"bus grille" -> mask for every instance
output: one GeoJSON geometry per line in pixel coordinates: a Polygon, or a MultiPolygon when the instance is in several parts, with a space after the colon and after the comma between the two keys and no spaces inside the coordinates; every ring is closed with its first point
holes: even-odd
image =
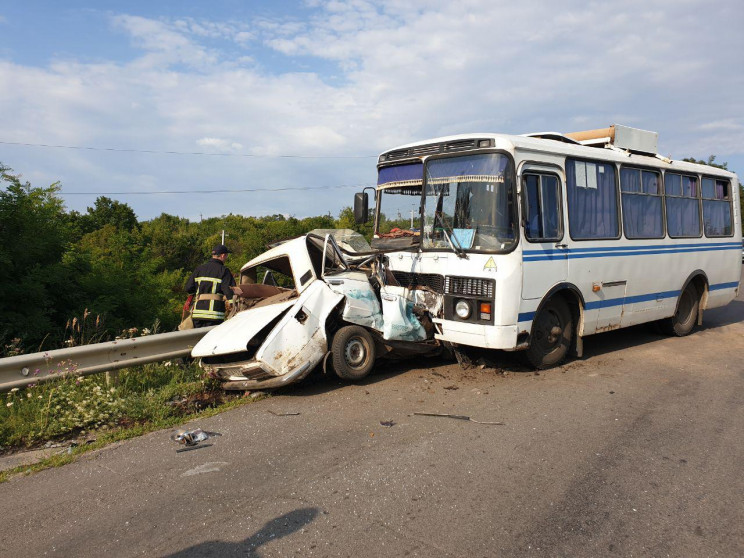
{"type": "Polygon", "coordinates": [[[495,291],[495,280],[491,279],[446,276],[445,281],[445,293],[450,294],[479,297],[493,298],[495,291]]]}
{"type": "Polygon", "coordinates": [[[400,285],[407,288],[427,287],[436,292],[437,293],[443,293],[444,279],[442,275],[405,272],[401,271],[393,271],[393,275],[400,285]]]}

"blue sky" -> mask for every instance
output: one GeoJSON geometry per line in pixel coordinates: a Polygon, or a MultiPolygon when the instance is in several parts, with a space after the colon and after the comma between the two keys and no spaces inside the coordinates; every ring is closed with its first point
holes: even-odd
{"type": "Polygon", "coordinates": [[[744,36],[744,4],[737,0],[710,3],[696,0],[628,0],[624,2],[463,0],[457,3],[431,0],[263,2],[137,1],[0,2],[0,160],[39,187],[59,181],[67,208],[85,210],[101,193],[130,204],[142,220],[164,212],[195,219],[232,213],[251,215],[282,213],[300,217],[341,211],[358,188],[375,183],[376,154],[399,144],[453,133],[492,132],[575,131],[618,123],[658,131],[660,153],[676,158],[716,156],[733,170],[744,174],[744,36]],[[78,149],[33,147],[17,143],[98,148],[78,149]],[[132,194],[181,190],[188,194],[132,194]]]}

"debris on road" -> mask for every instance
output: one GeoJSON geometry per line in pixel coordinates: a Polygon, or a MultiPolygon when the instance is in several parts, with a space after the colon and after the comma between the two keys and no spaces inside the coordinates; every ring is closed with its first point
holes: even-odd
{"type": "Polygon", "coordinates": [[[296,416],[300,415],[300,412],[277,412],[269,409],[268,412],[276,416],[296,416]]]}
{"type": "Polygon", "coordinates": [[[209,432],[199,428],[189,431],[182,429],[177,430],[171,435],[171,439],[181,444],[188,446],[195,446],[211,437],[221,436],[221,434],[216,432],[209,432]]]}
{"type": "Polygon", "coordinates": [[[380,425],[388,428],[393,426],[396,424],[393,420],[389,420],[387,421],[380,421],[380,425]]]}
{"type": "Polygon", "coordinates": [[[414,412],[413,415],[424,416],[443,417],[473,422],[474,423],[486,425],[506,425],[502,422],[492,422],[480,421],[473,419],[470,416],[441,413],[418,412],[414,412]]]}

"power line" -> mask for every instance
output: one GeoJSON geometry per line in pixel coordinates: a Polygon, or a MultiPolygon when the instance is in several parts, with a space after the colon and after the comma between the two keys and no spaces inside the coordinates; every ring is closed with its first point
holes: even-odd
{"type": "Polygon", "coordinates": [[[18,142],[0,141],[0,144],[31,147],[99,151],[129,153],[159,154],[172,155],[188,155],[207,156],[230,157],[255,158],[283,158],[306,159],[353,159],[376,158],[376,155],[326,156],[294,155],[283,154],[277,155],[260,155],[250,154],[228,153],[193,152],[146,150],[102,147],[57,145],[18,142]]]}
{"type": "Polygon", "coordinates": [[[335,189],[353,188],[360,189],[370,187],[369,183],[360,185],[340,185],[321,187],[305,187],[267,188],[225,189],[182,190],[154,191],[139,191],[101,192],[67,192],[60,189],[59,194],[64,196],[69,195],[145,195],[168,194],[201,194],[224,193],[263,192],[300,191],[307,191],[312,190],[317,191],[335,189]]]}

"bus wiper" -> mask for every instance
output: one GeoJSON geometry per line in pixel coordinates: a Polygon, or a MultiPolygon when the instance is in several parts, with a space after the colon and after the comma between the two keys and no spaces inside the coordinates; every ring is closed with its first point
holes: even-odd
{"type": "Polygon", "coordinates": [[[466,253],[459,243],[457,239],[454,235],[453,229],[444,224],[443,220],[440,218],[440,222],[443,226],[443,232],[445,236],[451,247],[457,256],[461,258],[468,258],[466,253]],[[450,234],[447,233],[449,229],[450,234]]]}
{"type": "Polygon", "coordinates": [[[461,258],[468,258],[466,253],[455,236],[453,228],[446,224],[443,217],[443,211],[440,210],[444,188],[441,189],[439,196],[435,212],[435,220],[432,226],[436,226],[437,217],[442,227],[442,232],[456,255],[461,258]]]}

